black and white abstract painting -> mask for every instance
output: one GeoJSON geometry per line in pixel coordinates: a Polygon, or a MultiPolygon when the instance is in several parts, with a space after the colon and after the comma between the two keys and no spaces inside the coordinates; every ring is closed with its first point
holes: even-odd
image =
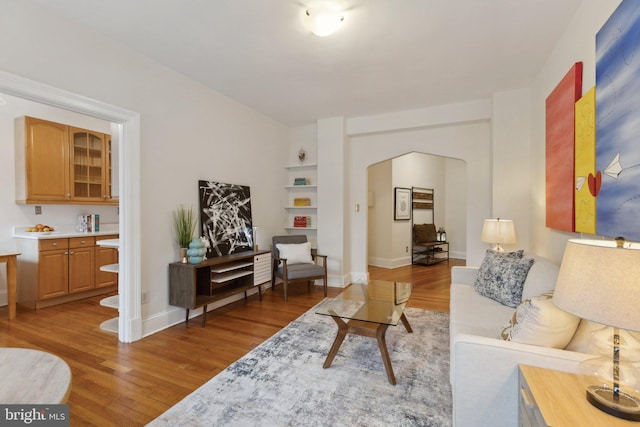
{"type": "Polygon", "coordinates": [[[199,181],[200,209],[200,216],[202,232],[202,236],[208,240],[207,257],[221,256],[253,249],[252,214],[251,210],[250,187],[239,185],[221,183],[210,181],[199,181]]]}

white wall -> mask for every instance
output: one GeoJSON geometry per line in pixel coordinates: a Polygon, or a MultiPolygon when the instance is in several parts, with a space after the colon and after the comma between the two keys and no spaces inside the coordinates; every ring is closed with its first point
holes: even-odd
{"type": "MultiPolygon", "coordinates": [[[[350,222],[348,213],[353,205],[348,200],[348,177],[346,173],[348,156],[345,145],[346,139],[344,118],[339,117],[317,120],[318,162],[318,207],[317,211],[318,221],[318,252],[327,256],[328,281],[331,286],[343,286],[349,283],[349,250],[350,242],[344,238],[350,227],[350,222]]],[[[365,201],[361,206],[367,205],[365,201]]]]}
{"type": "Polygon", "coordinates": [[[249,185],[251,189],[254,222],[262,227],[258,243],[263,248],[269,247],[269,236],[282,233],[282,206],[272,200],[283,191],[284,167],[288,154],[288,128],[254,111],[140,55],[75,24],[71,24],[26,1],[5,0],[0,18],[0,69],[18,75],[132,111],[139,112],[141,116],[141,161],[139,166],[141,179],[141,243],[142,257],[141,264],[142,288],[149,293],[150,302],[143,307],[143,332],[147,333],[183,319],[183,310],[168,306],[167,264],[177,260],[177,245],[174,241],[171,218],[172,211],[180,204],[198,205],[197,181],[202,179],[249,185]]]}
{"type": "Polygon", "coordinates": [[[513,219],[516,232],[517,243],[510,245],[504,245],[505,250],[530,249],[530,238],[528,230],[530,225],[530,193],[531,183],[529,157],[530,153],[530,109],[531,97],[529,88],[506,92],[494,93],[492,98],[493,114],[492,118],[493,164],[493,195],[492,218],[513,219]]]}
{"type": "Polygon", "coordinates": [[[446,158],[446,172],[445,182],[447,195],[444,209],[446,213],[445,224],[445,229],[447,233],[447,239],[450,244],[450,258],[466,259],[467,255],[467,212],[468,208],[467,203],[468,185],[469,181],[466,163],[456,159],[446,158]]]}
{"type": "Polygon", "coordinates": [[[575,62],[583,61],[583,93],[595,85],[595,35],[620,3],[620,0],[585,0],[580,7],[560,39],[533,83],[531,91],[531,156],[530,160],[531,178],[531,227],[532,251],[560,263],[566,242],[570,238],[580,237],[577,233],[563,232],[546,228],[545,223],[545,99],[575,62]]]}
{"type": "Polygon", "coordinates": [[[368,197],[370,197],[373,205],[367,208],[368,219],[367,244],[368,253],[367,257],[369,265],[373,265],[388,268],[393,267],[392,261],[392,241],[393,237],[391,233],[392,229],[390,225],[393,223],[393,195],[392,172],[392,162],[388,160],[370,166],[368,169],[368,197]]]}

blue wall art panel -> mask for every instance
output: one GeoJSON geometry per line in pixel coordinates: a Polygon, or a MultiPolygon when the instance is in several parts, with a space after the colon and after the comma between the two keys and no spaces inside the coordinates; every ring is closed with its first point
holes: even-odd
{"type": "Polygon", "coordinates": [[[596,35],[596,176],[589,176],[591,193],[596,197],[597,213],[596,228],[597,234],[610,237],[623,236],[628,240],[640,241],[640,44],[640,0],[624,0],[596,35]]]}
{"type": "Polygon", "coordinates": [[[200,215],[202,236],[208,240],[207,257],[221,256],[253,249],[252,218],[250,192],[250,187],[246,186],[206,181],[199,181],[200,207],[200,215]]]}

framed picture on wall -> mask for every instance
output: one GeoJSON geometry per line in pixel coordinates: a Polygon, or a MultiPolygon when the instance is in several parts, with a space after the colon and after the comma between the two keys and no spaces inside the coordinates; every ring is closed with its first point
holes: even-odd
{"type": "Polygon", "coordinates": [[[394,187],[394,220],[411,220],[411,190],[408,188],[394,187]]]}

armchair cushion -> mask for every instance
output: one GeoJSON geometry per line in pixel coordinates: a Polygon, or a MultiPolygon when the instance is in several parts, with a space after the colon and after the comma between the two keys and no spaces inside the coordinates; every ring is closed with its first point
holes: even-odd
{"type": "MultiPolygon", "coordinates": [[[[313,264],[302,263],[290,265],[287,261],[287,279],[292,281],[299,279],[304,279],[316,277],[320,277],[324,276],[324,267],[315,263],[313,264]]],[[[282,266],[277,269],[277,274],[282,277],[284,273],[282,266]]]]}
{"type": "Polygon", "coordinates": [[[313,264],[314,262],[311,255],[311,245],[310,241],[305,243],[295,244],[276,244],[276,247],[279,253],[279,258],[287,259],[287,264],[290,268],[291,264],[313,264]]]}

